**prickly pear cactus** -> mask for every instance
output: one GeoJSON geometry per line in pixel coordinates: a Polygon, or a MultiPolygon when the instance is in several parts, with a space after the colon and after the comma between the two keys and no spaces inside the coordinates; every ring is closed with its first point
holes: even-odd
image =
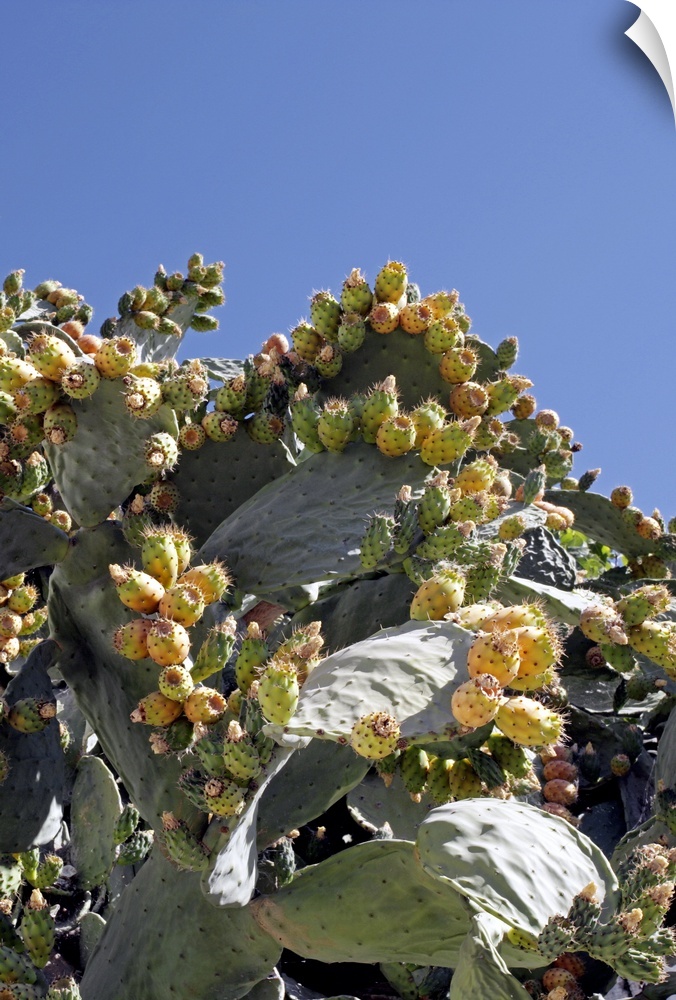
{"type": "Polygon", "coordinates": [[[511,998],[603,995],[615,975],[656,983],[676,943],[665,923],[676,878],[676,799],[672,775],[676,686],[675,523],[635,508],[627,485],[605,497],[590,491],[599,470],[570,475],[579,444],[554,409],[538,409],[528,377],[516,373],[518,338],[508,335],[494,349],[475,335],[457,290],[420,291],[401,262],[389,261],[370,283],[356,267],[338,288],[317,292],[289,337],[274,333],[248,359],[175,359],[187,327],[208,333],[219,325],[211,310],[223,304],[223,264],[193,254],[184,273],[158,268],[151,285],[131,288],[96,334],[89,331],[93,311],[78,292],[50,279],[26,290],[19,269],[6,276],[0,298],[0,972],[3,995],[112,1000],[277,998],[295,995],[293,958],[361,964],[373,978],[369,996],[384,986],[405,998],[477,996],[511,998]],[[650,752],[659,739],[654,787],[650,752]],[[50,956],[71,955],[68,970],[50,956]]]}

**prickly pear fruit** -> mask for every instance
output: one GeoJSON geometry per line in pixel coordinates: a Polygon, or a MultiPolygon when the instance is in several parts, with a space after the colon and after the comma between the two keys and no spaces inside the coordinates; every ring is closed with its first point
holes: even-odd
{"type": "Polygon", "coordinates": [[[187,826],[176,818],[171,812],[164,812],[162,816],[163,829],[162,841],[172,862],[181,870],[200,871],[208,865],[209,852],[202,842],[197,839],[189,830],[187,826]]]}
{"type": "Polygon", "coordinates": [[[368,443],[375,443],[380,425],[387,419],[398,415],[398,391],[394,376],[388,376],[383,382],[376,385],[365,399],[361,415],[361,427],[364,440],[368,443]]]}
{"type": "Polygon", "coordinates": [[[62,374],[76,361],[76,356],[68,345],[57,337],[42,333],[34,335],[29,342],[30,361],[40,374],[51,380],[60,381],[62,374]]]}
{"type": "Polygon", "coordinates": [[[130,566],[122,566],[112,563],[109,567],[110,575],[117,589],[118,596],[122,602],[126,606],[137,612],[149,614],[158,610],[159,604],[165,593],[164,587],[150,575],[137,570],[130,566]]]}
{"type": "Polygon", "coordinates": [[[171,528],[149,526],[144,529],[142,536],[141,560],[144,571],[161,583],[164,588],[168,589],[175,585],[178,575],[178,555],[171,528]]]}
{"type": "Polygon", "coordinates": [[[357,754],[372,760],[380,760],[392,753],[396,748],[400,733],[399,725],[394,717],[386,712],[382,711],[368,714],[357,720],[353,726],[349,739],[350,744],[357,754]]]}
{"type": "Polygon", "coordinates": [[[637,626],[631,627],[628,632],[629,643],[633,649],[646,656],[664,669],[671,676],[676,676],[676,622],[669,621],[659,622],[647,620],[637,626]]]}
{"type": "Polygon", "coordinates": [[[123,809],[115,824],[113,835],[113,842],[117,845],[121,844],[133,834],[139,824],[140,815],[139,811],[130,801],[123,809]]]}
{"type": "Polygon", "coordinates": [[[220,693],[214,689],[202,686],[197,686],[183,703],[183,712],[190,721],[194,723],[200,722],[209,725],[215,723],[224,715],[227,705],[226,701],[220,693]]]}
{"type": "Polygon", "coordinates": [[[244,807],[247,791],[235,782],[225,778],[211,777],[206,783],[204,789],[204,798],[209,811],[223,817],[237,816],[244,807]]]}
{"type": "Polygon", "coordinates": [[[593,642],[600,643],[614,643],[622,645],[627,645],[627,635],[624,628],[624,622],[612,603],[605,604],[599,603],[586,608],[581,612],[579,626],[584,635],[593,642]]]}
{"type": "Polygon", "coordinates": [[[260,772],[262,766],[260,756],[253,742],[237,721],[233,720],[229,724],[226,732],[223,750],[223,760],[227,769],[237,781],[249,781],[255,778],[260,772]]]}
{"type": "Polygon", "coordinates": [[[333,453],[342,453],[352,438],[355,424],[354,417],[349,408],[347,401],[337,398],[332,398],[327,400],[317,422],[317,434],[320,441],[327,450],[333,453]]]}
{"type": "Polygon", "coordinates": [[[487,616],[482,625],[483,630],[489,632],[496,630],[501,630],[517,628],[521,626],[535,626],[539,628],[547,628],[549,623],[543,610],[538,604],[530,603],[500,608],[487,616]]]}
{"type": "Polygon", "coordinates": [[[204,611],[205,603],[202,590],[194,584],[178,582],[174,587],[162,594],[155,609],[159,611],[160,616],[177,622],[184,626],[189,627],[199,621],[204,611]]]}
{"type": "Polygon", "coordinates": [[[136,362],[137,354],[134,341],[127,337],[118,337],[103,341],[94,355],[94,363],[100,375],[105,378],[112,379],[121,378],[127,374],[136,362]]]}
{"type": "Polygon", "coordinates": [[[307,322],[301,322],[292,330],[291,335],[294,350],[302,360],[312,364],[324,343],[323,339],[317,330],[307,322]]]}
{"type": "Polygon", "coordinates": [[[386,514],[373,514],[370,519],[361,544],[360,559],[362,566],[366,569],[373,569],[382,561],[389,551],[392,543],[392,535],[394,527],[394,519],[386,514]]]}
{"type": "Polygon", "coordinates": [[[146,635],[147,654],[160,666],[168,666],[181,663],[186,659],[190,651],[190,638],[185,628],[177,622],[159,618],[152,623],[146,635]]]}
{"type": "Polygon", "coordinates": [[[127,375],[124,378],[125,390],[123,394],[123,400],[129,414],[136,419],[148,419],[159,410],[163,402],[161,385],[152,378],[127,375]]]}
{"type": "Polygon", "coordinates": [[[379,427],[376,436],[376,445],[381,452],[389,457],[398,457],[408,453],[413,448],[416,435],[415,426],[411,417],[406,414],[400,413],[396,416],[387,418],[379,427]]]}
{"type": "Polygon", "coordinates": [[[448,472],[441,472],[428,483],[417,508],[418,522],[423,531],[427,535],[431,534],[438,527],[444,524],[450,514],[451,500],[448,485],[448,472]]]}
{"type": "Polygon", "coordinates": [[[449,568],[422,583],[411,601],[410,616],[412,620],[442,620],[449,612],[457,611],[462,603],[465,591],[465,577],[455,569],[449,568]]]}
{"type": "Polygon", "coordinates": [[[297,673],[292,665],[277,662],[270,664],[261,675],[258,688],[258,700],[263,714],[268,721],[282,726],[287,724],[292,717],[297,707],[299,696],[299,687],[297,673]]]}
{"type": "Polygon", "coordinates": [[[310,315],[313,326],[322,337],[329,341],[336,341],[341,313],[340,303],[327,291],[319,291],[310,299],[310,315]]]}
{"type": "Polygon", "coordinates": [[[182,707],[180,702],[167,697],[158,690],[149,694],[140,701],[137,707],[130,715],[131,721],[159,727],[167,727],[181,715],[182,707]]]}
{"type": "Polygon", "coordinates": [[[178,662],[176,664],[165,666],[159,675],[158,686],[160,691],[165,697],[177,702],[183,703],[189,697],[195,686],[189,669],[178,662]]]}
{"type": "Polygon", "coordinates": [[[475,432],[481,421],[479,415],[463,421],[454,421],[432,431],[422,442],[420,457],[427,464],[433,466],[439,466],[451,463],[464,455],[471,445],[475,432]]]}
{"type": "Polygon", "coordinates": [[[259,669],[269,659],[270,651],[259,625],[255,622],[251,622],[248,626],[246,635],[242,641],[241,647],[235,662],[235,677],[239,690],[246,695],[259,674],[259,669]]]}
{"type": "Polygon", "coordinates": [[[236,620],[232,617],[228,617],[225,621],[214,627],[207,635],[198,653],[191,671],[192,678],[195,683],[203,681],[225,667],[231,655],[234,646],[236,629],[236,620]]]}
{"type": "Polygon", "coordinates": [[[467,759],[455,760],[448,772],[448,784],[449,792],[453,799],[460,800],[480,796],[483,792],[481,779],[467,759]]]}
{"type": "Polygon", "coordinates": [[[378,302],[398,303],[405,294],[408,280],[406,267],[403,263],[395,261],[389,261],[378,273],[375,280],[375,296],[378,302]]]}
{"type": "Polygon", "coordinates": [[[365,317],[370,310],[373,299],[373,294],[366,280],[359,269],[353,269],[343,283],[340,302],[343,309],[346,313],[355,313],[365,317]]]}
{"type": "Polygon", "coordinates": [[[113,636],[113,645],[117,652],[131,660],[140,660],[148,657],[147,635],[154,622],[149,619],[138,618],[118,628],[113,636]]]}
{"type": "Polygon", "coordinates": [[[616,602],[615,607],[622,617],[625,626],[630,627],[639,625],[647,619],[655,617],[669,609],[671,594],[664,585],[646,585],[634,591],[616,602]]]}
{"type": "Polygon", "coordinates": [[[27,413],[42,413],[55,403],[60,395],[59,386],[53,381],[44,377],[38,377],[26,383],[14,392],[14,403],[18,412],[22,414],[27,413]]]}
{"type": "Polygon", "coordinates": [[[402,753],[400,761],[400,770],[403,783],[407,791],[413,796],[418,796],[424,791],[427,783],[430,761],[427,753],[421,747],[411,746],[402,753]]]}
{"type": "Polygon", "coordinates": [[[229,414],[216,410],[206,414],[202,420],[201,425],[206,435],[210,440],[221,443],[225,443],[233,438],[239,425],[237,420],[229,414]]]}
{"type": "Polygon", "coordinates": [[[484,672],[463,683],[454,691],[451,702],[451,710],[456,720],[463,726],[477,728],[486,724],[494,718],[500,705],[503,692],[502,686],[494,676],[484,672]]]}
{"type": "Polygon", "coordinates": [[[555,743],[560,739],[563,729],[562,717],[538,702],[524,696],[516,696],[505,700],[496,713],[495,722],[499,730],[516,744],[528,747],[544,746],[555,743]]]}
{"type": "Polygon", "coordinates": [[[56,716],[56,704],[50,701],[46,701],[28,697],[17,701],[10,709],[6,720],[12,728],[21,733],[32,733],[41,731],[47,726],[50,720],[56,716]]]}
{"type": "Polygon", "coordinates": [[[475,351],[467,346],[450,348],[441,356],[439,364],[439,372],[443,380],[453,385],[469,382],[478,367],[478,356],[475,351]]]}
{"type": "Polygon", "coordinates": [[[491,633],[485,632],[479,633],[469,649],[467,665],[468,672],[471,678],[487,673],[495,676],[501,685],[508,686],[518,673],[520,664],[520,656],[516,636],[512,630],[496,630],[491,633]]]}
{"type": "Polygon", "coordinates": [[[183,573],[178,580],[179,584],[194,587],[200,592],[206,605],[219,601],[233,581],[224,563],[216,561],[206,564],[196,565],[183,573]]]}
{"type": "Polygon", "coordinates": [[[438,430],[445,425],[447,417],[446,410],[434,399],[430,399],[418,405],[411,413],[411,418],[416,429],[416,436],[414,444],[416,448],[420,448],[426,437],[434,430],[438,430]]]}

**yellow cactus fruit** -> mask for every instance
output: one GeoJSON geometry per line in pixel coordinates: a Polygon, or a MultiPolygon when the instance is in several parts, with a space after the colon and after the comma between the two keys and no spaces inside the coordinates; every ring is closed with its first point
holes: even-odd
{"type": "Polygon", "coordinates": [[[399,315],[399,324],[405,332],[411,335],[418,335],[425,332],[433,320],[432,308],[423,301],[406,305],[401,311],[399,315]]]}
{"type": "Polygon", "coordinates": [[[452,695],[451,708],[454,718],[463,726],[471,728],[477,728],[486,724],[494,718],[500,706],[503,693],[502,686],[496,677],[488,673],[482,673],[459,685],[452,695]]]}
{"type": "Polygon", "coordinates": [[[498,469],[497,461],[491,456],[478,458],[464,466],[454,481],[454,487],[461,490],[463,494],[473,494],[490,489],[496,477],[498,469]]]}
{"type": "Polygon", "coordinates": [[[518,673],[520,664],[520,656],[516,636],[512,630],[502,631],[497,630],[491,633],[483,632],[478,635],[472,644],[468,653],[467,667],[469,675],[473,678],[485,673],[491,674],[504,686],[509,686],[518,673]]]}
{"type": "Polygon", "coordinates": [[[441,620],[451,612],[457,611],[463,601],[465,590],[465,578],[456,570],[449,569],[426,580],[419,588],[412,600],[410,608],[410,618],[414,620],[441,620]]]}
{"type": "Polygon", "coordinates": [[[350,745],[357,754],[371,760],[380,760],[392,753],[396,748],[400,733],[399,725],[394,717],[386,712],[382,711],[368,714],[357,720],[352,728],[349,740],[350,745]]]}
{"type": "Polygon", "coordinates": [[[489,632],[502,629],[510,629],[522,626],[535,626],[541,628],[547,627],[548,620],[541,606],[537,603],[525,603],[523,604],[501,608],[486,618],[482,626],[483,630],[489,632]]]}
{"type": "Polygon", "coordinates": [[[560,739],[563,729],[563,719],[558,713],[547,708],[542,704],[524,696],[516,696],[505,700],[499,708],[495,716],[495,724],[501,732],[515,743],[522,746],[531,747],[545,746],[555,743],[560,739]]]}
{"type": "MultiPolygon", "coordinates": [[[[521,626],[512,630],[516,639],[520,660],[518,674],[511,684],[515,689],[528,690],[534,689],[529,685],[541,678],[550,676],[549,672],[555,667],[562,653],[562,647],[559,639],[552,627],[521,626]]],[[[536,687],[540,687],[542,683],[536,683],[536,687]]]]}
{"type": "Polygon", "coordinates": [[[397,306],[390,302],[379,302],[373,308],[368,316],[368,321],[375,332],[382,335],[389,334],[393,332],[399,324],[399,312],[397,306]]]}
{"type": "Polygon", "coordinates": [[[400,412],[398,415],[387,419],[380,424],[376,436],[376,444],[379,450],[388,457],[399,457],[409,452],[414,446],[416,434],[415,426],[411,417],[400,412]]]}

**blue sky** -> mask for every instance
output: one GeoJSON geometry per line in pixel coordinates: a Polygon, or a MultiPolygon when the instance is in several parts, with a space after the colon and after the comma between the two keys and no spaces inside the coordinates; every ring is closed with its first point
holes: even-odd
{"type": "Polygon", "coordinates": [[[81,291],[97,310],[93,328],[114,311],[120,293],[137,283],[150,283],[157,263],[180,270],[193,249],[226,262],[226,304],[218,334],[188,336],[187,353],[236,357],[253,352],[272,331],[285,331],[307,312],[307,297],[316,288],[337,290],[350,268],[360,265],[371,279],[388,258],[403,260],[424,292],[457,286],[478,333],[490,343],[517,334],[522,349],[516,370],[531,377],[539,405],[556,409],[584,444],[574,471],[602,466],[601,489],[627,482],[646,513],[657,505],[668,518],[676,514],[673,394],[675,374],[674,266],[676,134],[668,96],[651,64],[623,33],[639,13],[627,0],[339,0],[305,0],[79,3],[24,0],[3,15],[3,150],[0,168],[0,273],[24,266],[28,285],[52,276],[81,291]]]}

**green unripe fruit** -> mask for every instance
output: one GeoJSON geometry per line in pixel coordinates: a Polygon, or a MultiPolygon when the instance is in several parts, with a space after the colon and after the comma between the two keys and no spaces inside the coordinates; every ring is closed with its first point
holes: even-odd
{"type": "Polygon", "coordinates": [[[387,418],[379,426],[376,437],[376,444],[380,452],[389,457],[395,458],[407,454],[414,446],[416,435],[416,429],[411,417],[401,413],[396,416],[387,418]]]}
{"type": "Polygon", "coordinates": [[[366,334],[365,320],[357,311],[346,313],[342,318],[338,329],[337,338],[338,345],[344,353],[352,353],[359,349],[363,345],[366,334]]]}
{"type": "Polygon", "coordinates": [[[531,504],[540,497],[545,487],[546,481],[545,467],[541,466],[530,471],[527,476],[523,484],[523,493],[522,498],[525,505],[531,504]]]}
{"type": "Polygon", "coordinates": [[[428,326],[424,336],[424,345],[428,352],[435,355],[440,355],[454,348],[461,348],[465,342],[457,321],[451,316],[446,316],[435,320],[428,326]]]}
{"type": "Polygon", "coordinates": [[[517,778],[524,778],[532,771],[532,762],[524,747],[517,745],[505,736],[495,732],[487,741],[486,746],[491,755],[503,771],[517,778]]]}
{"type": "Polygon", "coordinates": [[[500,442],[504,433],[504,424],[496,418],[483,416],[476,431],[473,442],[473,448],[477,451],[487,451],[497,446],[500,442]]]}
{"type": "Polygon", "coordinates": [[[171,434],[164,432],[160,432],[150,436],[144,444],[144,458],[147,466],[154,471],[163,471],[176,465],[178,461],[178,444],[171,434]]]}
{"type": "Polygon", "coordinates": [[[16,702],[9,711],[7,721],[11,727],[21,733],[29,734],[42,731],[56,714],[56,705],[52,702],[37,700],[33,698],[25,698],[16,702]]]}
{"type": "Polygon", "coordinates": [[[237,431],[238,423],[236,419],[225,413],[216,410],[207,414],[202,420],[202,427],[210,440],[223,443],[232,439],[237,431]]]}
{"type": "Polygon", "coordinates": [[[52,854],[47,854],[34,871],[31,872],[25,871],[25,877],[35,888],[42,889],[53,886],[60,876],[64,865],[63,861],[59,856],[52,854]]]}
{"type": "Polygon", "coordinates": [[[373,295],[364,277],[359,269],[353,269],[343,283],[341,295],[341,305],[345,313],[355,313],[362,316],[366,316],[372,307],[373,295]]]}
{"type": "MultiPolygon", "coordinates": [[[[19,987],[28,989],[37,982],[38,974],[35,966],[28,956],[19,954],[12,948],[6,945],[0,945],[0,984],[15,984],[19,987]]],[[[38,999],[42,991],[32,994],[38,999]]],[[[8,989],[14,989],[11,985],[8,989]]]]}
{"type": "Polygon", "coordinates": [[[371,760],[380,760],[388,756],[396,749],[400,734],[400,729],[395,717],[383,711],[364,715],[354,723],[348,742],[356,753],[371,760]]]}
{"type": "Polygon", "coordinates": [[[416,548],[416,554],[423,559],[429,559],[434,562],[452,559],[459,546],[465,542],[465,536],[456,524],[448,524],[437,528],[425,538],[423,542],[416,548]]]}
{"type": "Polygon", "coordinates": [[[283,433],[285,424],[282,418],[272,413],[269,413],[264,410],[258,410],[251,418],[246,421],[246,429],[251,439],[260,444],[266,445],[271,444],[280,438],[283,433]]]}
{"type": "Polygon", "coordinates": [[[629,643],[633,649],[646,656],[664,669],[672,677],[676,677],[676,622],[670,621],[659,622],[647,620],[639,625],[630,628],[628,632],[629,643]]]}
{"type": "Polygon", "coordinates": [[[379,515],[375,514],[371,517],[361,544],[360,559],[362,565],[366,570],[375,568],[387,554],[391,546],[394,523],[394,519],[387,515],[379,515]]]}
{"type": "Polygon", "coordinates": [[[448,478],[447,474],[441,474],[428,484],[418,506],[418,522],[423,531],[427,535],[431,534],[436,528],[444,524],[450,514],[451,502],[447,482],[448,478]]]}
{"type": "Polygon", "coordinates": [[[313,364],[324,342],[323,339],[315,328],[306,322],[302,322],[290,332],[294,351],[298,354],[301,359],[309,363],[313,364]]]}
{"type": "Polygon", "coordinates": [[[432,431],[423,441],[420,456],[423,462],[431,466],[439,466],[451,463],[464,455],[471,445],[476,430],[480,423],[480,418],[477,416],[464,421],[454,421],[432,431]]]}
{"type": "Polygon", "coordinates": [[[181,822],[170,812],[164,812],[162,816],[163,829],[162,838],[168,854],[174,864],[180,870],[201,871],[205,869],[208,863],[209,853],[206,847],[191,833],[186,825],[181,822]]]}
{"type": "Polygon", "coordinates": [[[420,448],[424,440],[432,431],[441,429],[445,425],[447,416],[446,412],[442,406],[434,400],[430,399],[417,407],[412,411],[411,416],[416,429],[415,447],[420,448]]]}
{"type": "Polygon", "coordinates": [[[527,524],[525,519],[521,515],[515,514],[504,519],[500,524],[498,528],[498,538],[503,542],[511,541],[522,536],[527,528],[527,524]]]}
{"type": "Polygon", "coordinates": [[[317,434],[321,442],[329,452],[338,453],[344,451],[351,438],[354,429],[355,421],[346,401],[339,399],[328,399],[317,422],[317,434]]]}
{"type": "Polygon", "coordinates": [[[615,607],[621,615],[625,625],[629,627],[639,625],[646,620],[657,616],[665,612],[669,609],[671,597],[670,593],[664,585],[646,585],[615,602],[615,607]]]}
{"type": "Polygon", "coordinates": [[[34,413],[42,413],[55,403],[60,395],[59,387],[55,382],[43,377],[39,377],[26,383],[14,393],[14,403],[19,414],[34,413]]]}
{"type": "Polygon", "coordinates": [[[308,394],[306,385],[301,382],[291,404],[291,421],[294,432],[304,446],[314,453],[318,453],[324,450],[324,446],[321,441],[317,429],[320,415],[320,411],[313,397],[308,394]]]}
{"type": "Polygon", "coordinates": [[[117,820],[113,832],[113,842],[117,845],[121,844],[131,836],[137,828],[140,817],[139,811],[132,803],[128,803],[124,808],[117,820]]]}
{"type": "Polygon", "coordinates": [[[508,375],[487,385],[486,392],[488,399],[488,405],[485,412],[487,416],[496,416],[505,412],[515,405],[521,393],[532,386],[532,382],[523,376],[513,375],[508,375]]]}
{"type": "Polygon", "coordinates": [[[445,804],[451,801],[453,797],[449,786],[450,773],[453,767],[454,761],[436,757],[431,760],[428,774],[427,791],[430,796],[437,805],[445,804]]]}
{"type": "Polygon", "coordinates": [[[19,389],[28,382],[39,377],[41,373],[29,361],[11,356],[0,357],[0,391],[12,393],[19,389]]]}
{"type": "Polygon", "coordinates": [[[235,720],[229,723],[223,748],[223,760],[226,768],[237,781],[247,782],[255,778],[260,772],[262,766],[259,753],[255,746],[247,734],[235,720]]]}
{"type": "Polygon", "coordinates": [[[214,317],[206,315],[195,314],[192,319],[190,325],[191,328],[198,332],[213,332],[219,329],[219,320],[214,317]]]}
{"type": "Polygon", "coordinates": [[[13,444],[21,455],[26,454],[35,449],[44,439],[43,419],[41,414],[27,414],[16,418],[9,426],[9,435],[13,444]]]}
{"type": "Polygon", "coordinates": [[[480,777],[474,770],[469,760],[463,759],[454,761],[448,772],[448,783],[450,795],[456,800],[461,800],[481,796],[483,790],[480,777]]]}
{"type": "Polygon", "coordinates": [[[27,613],[23,616],[23,622],[20,636],[32,635],[40,629],[46,624],[48,617],[48,611],[46,606],[27,613]]]}
{"type": "Polygon", "coordinates": [[[35,451],[28,456],[24,464],[23,473],[23,477],[21,485],[21,499],[24,503],[37,492],[44,488],[51,479],[51,470],[44,456],[41,452],[35,451]]]}
{"type": "Polygon", "coordinates": [[[246,414],[247,390],[247,381],[244,375],[240,374],[223,385],[216,393],[215,402],[216,409],[222,412],[227,413],[233,416],[237,419],[243,419],[246,414]]]}
{"type": "Polygon", "coordinates": [[[230,616],[226,621],[215,627],[209,632],[200,649],[191,672],[194,683],[203,681],[225,667],[231,655],[234,646],[236,629],[236,620],[230,616]]]}
{"type": "Polygon", "coordinates": [[[68,396],[77,399],[89,398],[96,390],[100,382],[101,376],[95,364],[85,359],[77,359],[72,366],[64,371],[61,381],[61,387],[68,396]]]}
{"type": "Polygon", "coordinates": [[[504,371],[510,368],[515,362],[518,356],[518,339],[515,337],[509,337],[500,342],[496,349],[496,355],[499,368],[504,371]]]}
{"type": "Polygon", "coordinates": [[[371,444],[375,443],[380,425],[387,419],[398,415],[398,406],[396,382],[394,376],[388,376],[383,382],[375,387],[367,397],[364,403],[361,415],[361,428],[364,441],[371,444]]]}
{"type": "Polygon", "coordinates": [[[24,271],[22,268],[9,273],[3,283],[3,292],[8,296],[15,295],[21,290],[24,271]]]}
{"type": "Polygon", "coordinates": [[[71,367],[76,360],[76,356],[69,346],[59,338],[46,334],[36,334],[29,341],[30,361],[40,374],[55,381],[59,381],[64,371],[71,367]]]}
{"type": "Polygon", "coordinates": [[[259,681],[257,698],[264,716],[269,722],[284,726],[290,721],[297,707],[299,696],[299,685],[297,675],[294,668],[283,663],[269,665],[263,673],[259,681]]]}
{"type": "Polygon", "coordinates": [[[223,778],[213,777],[206,782],[204,790],[204,798],[209,811],[223,817],[237,816],[242,810],[246,799],[246,790],[235,782],[223,778]]]}
{"type": "Polygon", "coordinates": [[[249,623],[247,636],[242,640],[242,645],[235,662],[235,677],[239,690],[246,695],[259,674],[259,670],[270,656],[270,651],[256,622],[249,623]]]}
{"type": "Polygon", "coordinates": [[[375,296],[377,301],[397,304],[405,294],[408,281],[406,267],[402,262],[390,261],[378,272],[375,282],[375,296]]]}
{"type": "Polygon", "coordinates": [[[413,796],[419,795],[424,791],[427,784],[430,761],[428,755],[422,748],[411,746],[403,752],[400,761],[400,770],[403,783],[407,791],[413,796]]]}
{"type": "Polygon", "coordinates": [[[310,301],[310,315],[313,326],[322,337],[332,342],[336,342],[341,315],[341,307],[335,298],[327,291],[320,291],[313,296],[310,301]]]}
{"type": "Polygon", "coordinates": [[[154,832],[151,830],[137,830],[120,846],[116,860],[116,865],[125,865],[140,864],[147,856],[152,848],[154,841],[154,832]]]}
{"type": "Polygon", "coordinates": [[[63,445],[74,439],[77,429],[77,418],[73,408],[68,404],[62,403],[51,406],[44,414],[44,436],[52,445],[63,445]]]}
{"type": "Polygon", "coordinates": [[[123,378],[126,388],[123,394],[124,403],[130,415],[136,419],[148,419],[159,410],[163,402],[161,385],[155,380],[151,378],[128,375],[123,378]]]}
{"type": "Polygon", "coordinates": [[[179,569],[178,554],[171,530],[160,528],[149,527],[144,532],[141,553],[141,559],[144,572],[148,573],[161,583],[165,589],[171,588],[177,581],[179,569]]]}
{"type": "Polygon", "coordinates": [[[332,344],[328,344],[320,349],[315,360],[314,364],[319,374],[326,378],[333,378],[340,372],[343,362],[343,357],[340,349],[332,344]]]}
{"type": "Polygon", "coordinates": [[[12,395],[8,392],[0,391],[0,424],[6,425],[16,418],[18,411],[12,395]]]}
{"type": "Polygon", "coordinates": [[[137,353],[135,343],[128,337],[116,337],[104,341],[94,355],[94,363],[100,375],[105,378],[114,379],[124,377],[136,363],[137,353]]]}

